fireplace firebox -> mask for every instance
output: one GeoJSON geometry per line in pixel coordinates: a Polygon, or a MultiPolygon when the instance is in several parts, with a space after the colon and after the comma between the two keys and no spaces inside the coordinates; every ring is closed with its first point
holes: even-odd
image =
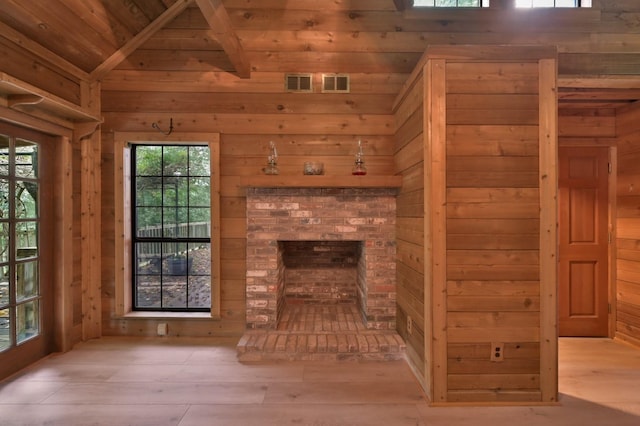
{"type": "Polygon", "coordinates": [[[246,285],[246,323],[248,329],[275,329],[286,305],[357,305],[365,329],[394,330],[396,320],[395,245],[395,188],[276,188],[248,187],[247,192],[247,262],[246,285]]]}

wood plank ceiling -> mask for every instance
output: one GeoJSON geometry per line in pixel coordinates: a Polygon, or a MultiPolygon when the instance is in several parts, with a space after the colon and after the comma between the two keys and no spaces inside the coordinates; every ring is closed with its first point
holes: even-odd
{"type": "Polygon", "coordinates": [[[84,0],[52,0],[46,1],[24,0],[5,0],[1,6],[0,21],[0,30],[4,34],[18,33],[26,39],[39,45],[87,73],[94,71],[128,43],[176,4],[176,0],[140,0],[118,1],[84,0]]]}
{"type": "MultiPolygon", "coordinates": [[[[427,38],[425,31],[433,31],[433,25],[446,26],[443,20],[418,19],[408,11],[399,11],[406,2],[402,0],[337,0],[333,1],[299,0],[292,2],[280,0],[36,0],[3,0],[0,6],[0,34],[75,75],[90,80],[99,80],[150,39],[175,44],[176,55],[194,46],[214,51],[221,62],[229,64],[229,70],[244,78],[250,77],[252,71],[322,72],[331,72],[339,67],[344,72],[385,72],[407,74],[412,70],[428,43],[455,42],[460,30],[436,29],[427,38]]],[[[605,81],[601,87],[584,87],[583,80],[564,79],[559,92],[560,106],[609,107],[615,108],[640,99],[640,85],[635,81],[630,86],[623,81],[605,81]]]]}

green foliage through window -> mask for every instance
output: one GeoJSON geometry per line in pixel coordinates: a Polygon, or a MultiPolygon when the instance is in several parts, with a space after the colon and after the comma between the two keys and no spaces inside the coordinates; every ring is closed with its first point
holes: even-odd
{"type": "Polygon", "coordinates": [[[10,349],[40,334],[39,238],[40,211],[38,206],[40,179],[38,168],[39,147],[37,143],[8,135],[0,135],[0,352],[10,349]]]}
{"type": "Polygon", "coordinates": [[[209,310],[211,305],[211,195],[210,151],[208,146],[190,145],[141,145],[132,146],[132,167],[134,174],[132,185],[134,264],[133,306],[135,310],[174,311],[209,310]]]}

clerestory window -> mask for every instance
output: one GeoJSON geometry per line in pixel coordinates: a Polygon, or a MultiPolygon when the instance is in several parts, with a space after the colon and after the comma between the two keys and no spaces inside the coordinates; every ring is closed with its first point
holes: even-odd
{"type": "MultiPolygon", "coordinates": [[[[588,7],[592,7],[592,0],[515,0],[515,8],[567,8],[588,7]]],[[[413,7],[458,7],[462,8],[467,7],[490,7],[490,0],[413,0],[413,7]]]]}
{"type": "Polygon", "coordinates": [[[565,8],[584,7],[592,7],[592,0],[516,0],[514,5],[518,8],[546,8],[544,7],[554,8],[552,7],[560,8],[567,7],[565,8]]]}
{"type": "Polygon", "coordinates": [[[489,7],[489,0],[413,0],[413,6],[418,7],[489,7]]]}

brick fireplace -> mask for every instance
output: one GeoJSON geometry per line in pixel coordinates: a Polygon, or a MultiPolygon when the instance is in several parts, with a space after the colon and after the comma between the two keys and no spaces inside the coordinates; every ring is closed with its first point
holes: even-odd
{"type": "Polygon", "coordinates": [[[247,192],[247,262],[246,285],[246,323],[248,329],[276,329],[286,305],[356,305],[365,329],[394,330],[396,321],[395,244],[395,230],[396,188],[366,188],[248,187],[247,192]]]}

